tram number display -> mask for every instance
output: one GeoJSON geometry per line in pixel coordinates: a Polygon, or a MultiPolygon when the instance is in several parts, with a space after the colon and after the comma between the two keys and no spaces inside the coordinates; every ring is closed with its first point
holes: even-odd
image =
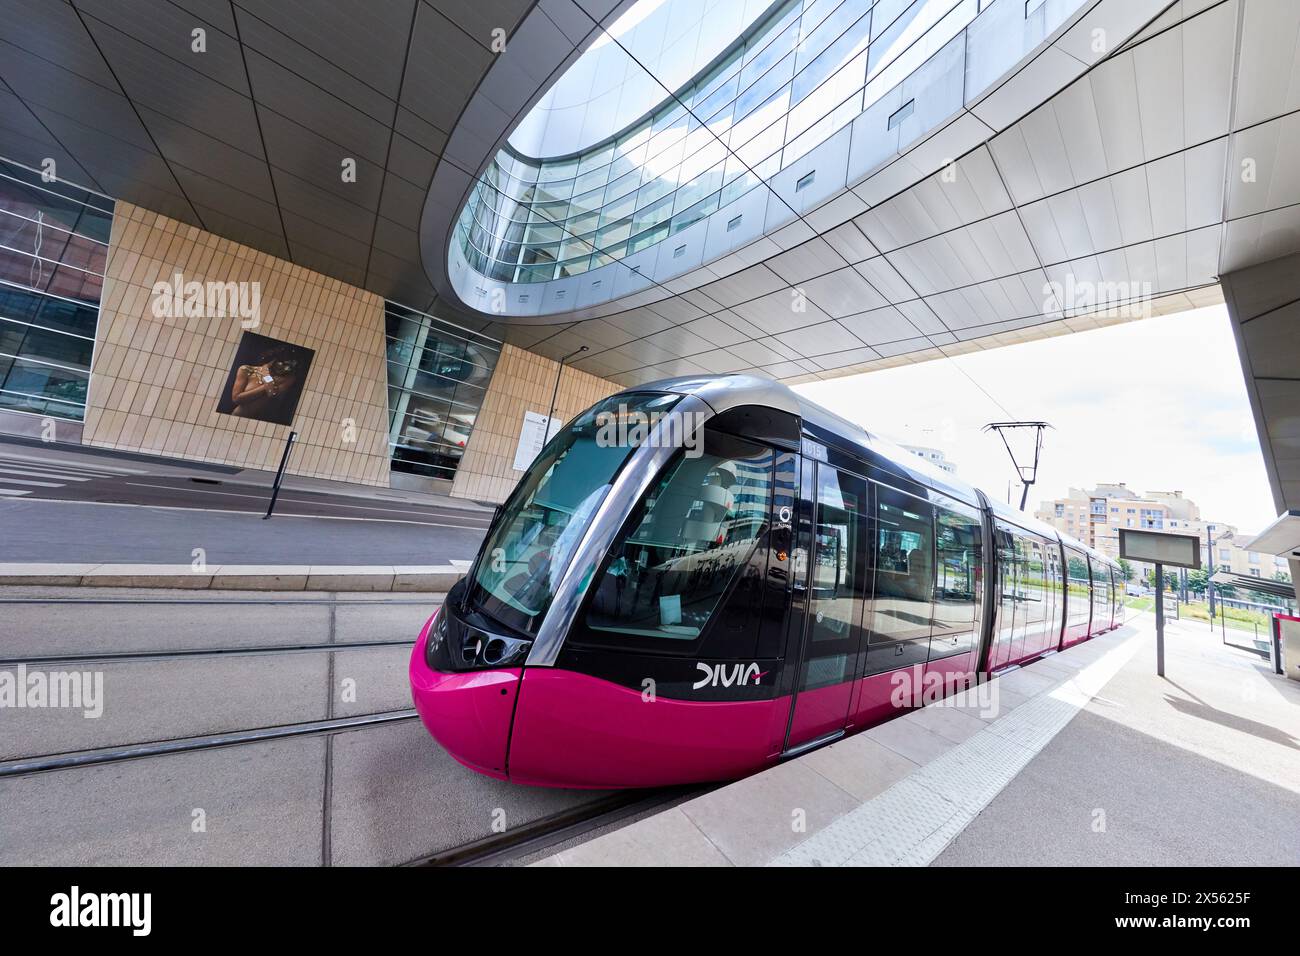
{"type": "Polygon", "coordinates": [[[807,438],[802,438],[801,443],[801,451],[804,456],[822,462],[827,462],[828,458],[827,449],[825,445],[811,440],[807,438]]]}

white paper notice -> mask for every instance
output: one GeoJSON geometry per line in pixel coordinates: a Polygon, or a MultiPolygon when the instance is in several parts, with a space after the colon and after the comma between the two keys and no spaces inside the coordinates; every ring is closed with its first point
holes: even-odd
{"type": "Polygon", "coordinates": [[[560,423],[556,423],[548,429],[548,417],[526,410],[513,464],[514,471],[525,471],[535,459],[551,436],[558,430],[560,423]]]}

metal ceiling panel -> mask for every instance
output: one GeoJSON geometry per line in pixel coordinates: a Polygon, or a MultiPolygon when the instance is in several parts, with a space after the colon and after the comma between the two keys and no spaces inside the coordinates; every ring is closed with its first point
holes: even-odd
{"type": "Polygon", "coordinates": [[[860,230],[853,220],[826,232],[822,237],[846,262],[857,263],[877,254],[878,251],[860,230]]]}
{"type": "Polygon", "coordinates": [[[139,64],[152,61],[165,69],[176,66],[227,87],[247,98],[248,89],[243,70],[240,46],[234,35],[215,28],[178,6],[153,0],[77,0],[73,5],[101,53],[112,66],[112,74],[127,87],[133,98],[136,93],[124,72],[139,72],[139,64]],[[195,51],[194,29],[202,29],[202,51],[195,51]]]}
{"type": "Polygon", "coordinates": [[[810,302],[816,304],[830,316],[838,318],[873,309],[887,304],[887,300],[864,278],[850,266],[829,275],[804,282],[802,286],[810,302]]]}
{"type": "MultiPolygon", "coordinates": [[[[236,7],[239,14],[240,38],[246,46],[314,85],[341,99],[382,123],[391,124],[396,106],[395,97],[371,85],[364,79],[349,73],[339,65],[291,38],[258,17],[236,7]]],[[[405,53],[405,36],[397,33],[383,49],[384,60],[400,62],[405,53]]]]}
{"type": "Polygon", "coordinates": [[[1251,55],[1241,57],[1238,63],[1235,110],[1233,118],[1234,129],[1243,129],[1300,108],[1300,52],[1296,40],[1300,33],[1300,4],[1272,2],[1268,0],[1236,0],[1243,4],[1240,47],[1251,55]]]}
{"type": "Polygon", "coordinates": [[[810,326],[827,320],[833,317],[808,298],[813,295],[811,289],[818,280],[804,284],[809,296],[801,300],[791,289],[783,289],[733,307],[732,311],[746,319],[765,333],[772,334],[810,326]]]}
{"type": "MultiPolygon", "coordinates": [[[[234,0],[242,22],[250,15],[256,17],[341,70],[359,79],[391,100],[396,101],[402,81],[403,60],[416,0],[385,0],[373,3],[323,3],[318,0],[234,0]]],[[[496,5],[487,0],[484,5],[496,9],[496,5]]]]}
{"type": "Polygon", "coordinates": [[[839,319],[840,324],[853,333],[855,337],[868,345],[875,346],[879,344],[914,337],[917,331],[895,305],[839,319]]]}

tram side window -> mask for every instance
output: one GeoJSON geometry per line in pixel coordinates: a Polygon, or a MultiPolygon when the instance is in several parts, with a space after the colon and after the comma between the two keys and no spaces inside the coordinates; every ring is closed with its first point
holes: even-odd
{"type": "Polygon", "coordinates": [[[1060,551],[1058,543],[1049,539],[1045,544],[1046,570],[1045,580],[1048,597],[1048,608],[1050,615],[1046,628],[1051,637],[1051,643],[1055,644],[1059,639],[1062,622],[1063,603],[1063,592],[1062,569],[1060,558],[1060,551]]]}
{"type": "Polygon", "coordinates": [[[1108,626],[1109,616],[1109,570],[1099,562],[1093,560],[1093,567],[1094,577],[1093,598],[1094,610],[1092,632],[1108,626]]]}
{"type": "Polygon", "coordinates": [[[1023,594],[1026,610],[1026,637],[1029,644],[1026,650],[1037,647],[1040,643],[1045,628],[1048,611],[1045,572],[1044,541],[1040,538],[1034,537],[1021,539],[1024,549],[1025,565],[1023,569],[1023,594]]]}
{"type": "Polygon", "coordinates": [[[935,507],[936,547],[936,578],[934,592],[933,631],[930,652],[931,659],[967,652],[972,645],[982,571],[982,530],[980,517],[974,510],[954,507],[935,507]]]}
{"type": "Polygon", "coordinates": [[[1087,624],[1089,619],[1090,585],[1087,560],[1079,551],[1067,550],[1068,591],[1067,605],[1069,626],[1074,627],[1087,624]]]}
{"type": "Polygon", "coordinates": [[[801,690],[808,690],[852,680],[857,660],[859,630],[868,576],[865,572],[867,485],[863,478],[822,465],[817,468],[816,528],[809,588],[809,623],[801,690]]]}
{"type": "Polygon", "coordinates": [[[1022,626],[1024,611],[1017,601],[1019,566],[1017,560],[1016,536],[1005,526],[999,523],[996,530],[999,575],[998,586],[998,596],[999,606],[996,662],[1002,663],[1009,659],[1011,645],[1016,635],[1016,626],[1022,626]]]}
{"type": "Polygon", "coordinates": [[[691,641],[700,636],[738,568],[745,564],[759,537],[766,531],[773,486],[773,451],[731,436],[707,432],[704,453],[695,457],[679,453],[635,510],[631,533],[613,548],[595,587],[585,622],[592,630],[614,634],[691,641]]]}
{"type": "Polygon", "coordinates": [[[929,503],[892,489],[878,488],[876,569],[867,664],[868,673],[876,673],[925,661],[928,656],[932,617],[932,600],[935,586],[933,509],[929,503]]]}

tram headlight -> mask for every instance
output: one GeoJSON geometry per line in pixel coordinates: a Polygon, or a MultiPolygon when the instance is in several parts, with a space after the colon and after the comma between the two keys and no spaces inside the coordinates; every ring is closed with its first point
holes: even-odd
{"type": "Polygon", "coordinates": [[[511,637],[472,631],[466,634],[461,650],[458,668],[471,669],[495,668],[522,666],[531,647],[532,641],[511,637]]]}
{"type": "Polygon", "coordinates": [[[451,620],[452,615],[445,604],[437,613],[426,635],[425,662],[432,671],[462,671],[519,666],[524,664],[532,644],[531,640],[491,633],[476,627],[451,620]]]}
{"type": "Polygon", "coordinates": [[[445,611],[445,606],[441,606],[435,614],[434,620],[427,633],[426,644],[426,662],[430,668],[438,669],[437,663],[441,658],[441,654],[447,639],[448,631],[448,616],[445,611]]]}

